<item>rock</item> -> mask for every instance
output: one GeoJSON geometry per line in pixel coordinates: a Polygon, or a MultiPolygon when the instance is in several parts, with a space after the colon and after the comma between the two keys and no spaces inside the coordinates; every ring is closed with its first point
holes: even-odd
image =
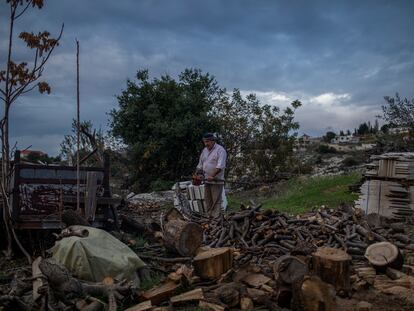
{"type": "Polygon", "coordinates": [[[372,309],[372,304],[368,302],[364,301],[360,301],[356,306],[356,311],[371,311],[372,309]]]}

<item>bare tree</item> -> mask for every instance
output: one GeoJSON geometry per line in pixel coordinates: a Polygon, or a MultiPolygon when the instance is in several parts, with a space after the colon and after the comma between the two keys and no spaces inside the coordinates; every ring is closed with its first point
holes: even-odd
{"type": "Polygon", "coordinates": [[[18,37],[24,41],[29,49],[33,51],[32,59],[28,62],[18,62],[13,61],[14,39],[14,30],[15,22],[31,8],[35,8],[42,9],[44,2],[43,0],[6,0],[10,11],[9,20],[8,46],[7,53],[6,66],[4,70],[0,70],[0,97],[4,105],[4,111],[0,123],[2,165],[1,170],[1,191],[3,202],[3,212],[4,220],[7,232],[8,244],[7,255],[11,255],[12,233],[15,237],[14,231],[11,227],[10,222],[10,184],[11,166],[10,162],[11,154],[9,139],[9,118],[10,110],[13,104],[20,96],[29,92],[36,88],[41,93],[50,93],[51,89],[47,82],[40,80],[46,64],[53,51],[58,45],[63,32],[63,23],[57,38],[52,38],[47,30],[36,34],[32,32],[21,32],[18,37]]]}

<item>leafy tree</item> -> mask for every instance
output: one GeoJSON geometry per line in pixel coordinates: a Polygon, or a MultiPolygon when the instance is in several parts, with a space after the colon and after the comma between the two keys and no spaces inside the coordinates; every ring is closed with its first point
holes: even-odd
{"type": "Polygon", "coordinates": [[[151,185],[165,185],[185,176],[189,176],[197,163],[200,151],[202,134],[207,131],[215,131],[217,126],[209,113],[217,100],[223,95],[224,91],[218,87],[216,80],[212,76],[197,69],[186,69],[179,76],[177,81],[168,75],[164,75],[159,78],[150,79],[147,70],[138,71],[136,76],[137,81],[127,80],[127,87],[118,98],[119,107],[110,112],[112,133],[130,147],[134,164],[134,179],[139,190],[148,190],[151,185]]]}
{"type": "MultiPolygon", "coordinates": [[[[85,165],[94,166],[103,166],[103,154],[105,150],[105,138],[101,129],[98,130],[94,129],[91,121],[82,121],[79,126],[80,136],[80,143],[79,154],[81,159],[94,151],[94,156],[85,161],[85,165]]],[[[77,121],[73,119],[71,128],[72,134],[65,135],[60,147],[61,147],[60,156],[70,165],[75,165],[77,157],[77,121]]]]}
{"type": "Polygon", "coordinates": [[[282,111],[277,106],[261,105],[255,94],[251,94],[243,98],[239,90],[235,89],[231,97],[228,95],[222,96],[215,106],[213,113],[219,125],[222,141],[225,146],[228,153],[228,170],[231,175],[236,176],[240,176],[247,173],[265,180],[271,180],[277,177],[278,173],[287,171],[289,162],[292,157],[294,143],[296,135],[293,131],[299,128],[299,124],[294,121],[294,111],[302,104],[298,101],[294,101],[291,105],[282,111]]]}
{"type": "Polygon", "coordinates": [[[387,122],[381,128],[381,132],[377,137],[377,147],[384,152],[389,151],[414,151],[414,99],[401,98],[397,92],[395,97],[386,96],[384,97],[386,104],[382,106],[383,114],[381,118],[387,122]],[[401,128],[401,134],[397,131],[391,131],[392,128],[401,128]]]}
{"type": "Polygon", "coordinates": [[[386,104],[382,106],[383,114],[382,118],[392,127],[407,127],[413,130],[414,128],[414,98],[410,100],[406,98],[402,99],[397,92],[395,97],[386,96],[384,97],[386,104]]]}
{"type": "Polygon", "coordinates": [[[351,134],[350,130],[348,128],[346,135],[350,136],[351,134]]]}
{"type": "Polygon", "coordinates": [[[46,154],[38,155],[40,154],[34,153],[29,153],[26,159],[28,162],[37,163],[49,164],[58,162],[58,164],[61,160],[62,159],[58,156],[59,157],[50,157],[46,154]]]}
{"type": "Polygon", "coordinates": [[[333,131],[328,131],[323,137],[323,141],[329,143],[330,143],[332,139],[333,139],[337,136],[336,133],[332,132],[333,131]]]}
{"type": "Polygon", "coordinates": [[[358,128],[357,133],[359,135],[365,135],[370,133],[370,129],[369,125],[365,122],[363,123],[361,123],[358,128]]]}
{"type": "MultiPolygon", "coordinates": [[[[25,14],[30,7],[42,9],[44,0],[6,0],[7,4],[10,10],[8,18],[9,28],[7,39],[3,40],[7,44],[6,51],[6,66],[2,71],[0,68],[0,97],[4,105],[4,112],[0,122],[0,131],[2,147],[1,153],[2,157],[2,168],[1,189],[3,201],[3,218],[6,228],[8,244],[7,256],[11,256],[11,248],[12,234],[16,237],[10,224],[9,201],[10,169],[11,171],[10,160],[9,127],[9,118],[10,110],[14,102],[22,95],[36,88],[41,93],[50,93],[51,89],[47,82],[40,80],[45,66],[53,51],[58,46],[63,30],[63,25],[57,38],[52,38],[47,30],[36,34],[32,32],[21,32],[18,37],[23,40],[27,47],[33,51],[33,56],[30,62],[15,62],[13,53],[15,45],[15,37],[14,30],[15,22],[25,14]]],[[[30,261],[30,256],[22,249],[30,261]]]]}
{"type": "Polygon", "coordinates": [[[343,130],[340,130],[340,134],[338,135],[342,136],[345,136],[345,134],[343,130]]]}

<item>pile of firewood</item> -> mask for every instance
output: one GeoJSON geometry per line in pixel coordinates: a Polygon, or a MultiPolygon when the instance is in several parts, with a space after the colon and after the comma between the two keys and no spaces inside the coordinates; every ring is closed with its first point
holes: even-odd
{"type": "Polygon", "coordinates": [[[247,209],[231,213],[218,220],[211,220],[203,224],[205,231],[205,237],[204,244],[213,247],[227,246],[236,248],[240,254],[236,256],[236,260],[239,265],[249,262],[261,263],[265,261],[274,260],[283,255],[290,254],[309,254],[317,247],[329,247],[341,249],[351,255],[353,260],[365,260],[364,255],[368,245],[377,242],[389,241],[407,252],[412,252],[414,248],[413,240],[404,233],[404,223],[388,223],[376,215],[372,215],[367,219],[363,214],[361,210],[346,206],[335,209],[322,208],[299,216],[292,216],[273,210],[260,211],[260,206],[252,206],[247,209]]]}

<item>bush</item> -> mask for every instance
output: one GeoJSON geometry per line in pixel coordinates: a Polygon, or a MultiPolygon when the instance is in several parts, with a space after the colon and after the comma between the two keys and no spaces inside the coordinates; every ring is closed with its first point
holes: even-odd
{"type": "Polygon", "coordinates": [[[320,145],[317,150],[318,153],[323,154],[333,153],[337,153],[337,150],[333,148],[328,146],[329,145],[320,145]]]}
{"type": "Polygon", "coordinates": [[[360,161],[358,160],[354,157],[349,157],[345,158],[342,162],[342,165],[346,167],[348,167],[355,166],[360,164],[360,161]]]}
{"type": "Polygon", "coordinates": [[[174,182],[161,179],[156,179],[156,180],[151,182],[150,187],[151,191],[161,191],[170,190],[172,187],[174,183],[174,182]]]}

